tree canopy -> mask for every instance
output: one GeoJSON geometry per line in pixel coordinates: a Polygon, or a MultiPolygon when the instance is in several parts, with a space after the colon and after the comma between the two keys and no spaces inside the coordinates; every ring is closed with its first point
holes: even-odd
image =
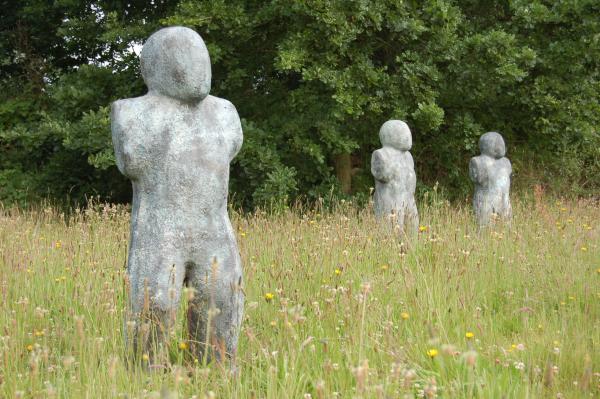
{"type": "Polygon", "coordinates": [[[152,32],[164,26],[185,25],[200,33],[209,48],[213,66],[212,94],[233,101],[242,119],[246,141],[232,168],[231,188],[234,201],[246,207],[268,203],[344,195],[366,196],[373,184],[369,166],[371,152],[379,146],[378,129],[388,119],[404,119],[411,127],[419,190],[423,193],[438,183],[451,198],[464,198],[471,188],[467,175],[468,158],[476,154],[478,136],[489,130],[504,134],[518,186],[538,182],[559,193],[596,194],[600,188],[600,2],[593,0],[325,0],[167,0],[135,1],[23,0],[19,2],[1,1],[0,37],[0,201],[27,203],[46,196],[77,201],[96,194],[107,200],[122,202],[130,200],[130,185],[115,167],[110,133],[109,106],[113,100],[145,94],[136,50],[152,32]]]}

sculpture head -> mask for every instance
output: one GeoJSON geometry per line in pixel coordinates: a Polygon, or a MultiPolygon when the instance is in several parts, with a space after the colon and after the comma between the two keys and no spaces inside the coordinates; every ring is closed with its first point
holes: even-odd
{"type": "Polygon", "coordinates": [[[383,146],[389,146],[402,151],[407,151],[411,149],[412,145],[412,138],[410,130],[407,124],[400,120],[387,120],[382,126],[379,132],[380,140],[383,146]]]}
{"type": "Polygon", "coordinates": [[[504,157],[506,150],[505,144],[503,138],[499,133],[495,132],[488,132],[481,136],[479,142],[479,147],[482,154],[498,159],[504,157]]]}
{"type": "Polygon", "coordinates": [[[159,30],[151,35],[144,45],[140,56],[142,77],[150,90],[185,102],[200,101],[209,95],[211,84],[211,69],[209,53],[204,42],[198,33],[191,29],[183,27],[167,27],[159,30]]]}

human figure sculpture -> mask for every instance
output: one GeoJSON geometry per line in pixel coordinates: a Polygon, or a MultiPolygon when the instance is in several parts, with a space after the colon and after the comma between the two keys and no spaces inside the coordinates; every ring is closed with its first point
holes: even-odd
{"type": "Polygon", "coordinates": [[[414,197],[416,185],[416,175],[414,169],[414,162],[410,150],[412,146],[412,137],[409,127],[405,122],[398,120],[389,120],[382,125],[379,132],[380,140],[383,147],[373,152],[371,163],[371,172],[375,179],[374,210],[377,217],[384,218],[390,218],[394,220],[400,231],[416,231],[419,222],[418,213],[414,197]]]}
{"type": "Polygon", "coordinates": [[[473,205],[477,221],[480,227],[489,225],[494,217],[510,219],[512,215],[512,210],[509,197],[510,181],[512,170],[510,161],[504,156],[506,152],[505,144],[501,135],[496,132],[488,132],[480,137],[479,144],[481,155],[471,158],[469,166],[470,179],[475,183],[475,191],[473,201],[473,205]]]}
{"type": "Polygon", "coordinates": [[[211,84],[211,69],[208,51],[201,37],[193,30],[183,27],[170,27],[159,30],[150,36],[141,52],[141,71],[149,92],[144,96],[116,101],[112,105],[112,133],[117,165],[120,171],[132,181],[133,191],[130,244],[127,268],[130,286],[130,302],[136,333],[133,339],[135,350],[155,355],[157,347],[163,347],[172,329],[184,286],[193,288],[194,295],[189,297],[188,324],[191,350],[201,359],[231,357],[235,355],[243,312],[242,267],[236,239],[227,212],[228,183],[230,163],[241,148],[243,137],[240,120],[235,108],[229,101],[209,95],[211,84]]]}

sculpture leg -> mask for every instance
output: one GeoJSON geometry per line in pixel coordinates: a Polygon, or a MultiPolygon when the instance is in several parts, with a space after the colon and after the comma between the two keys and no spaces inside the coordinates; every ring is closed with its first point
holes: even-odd
{"type": "Polygon", "coordinates": [[[418,232],[419,222],[419,216],[418,211],[416,205],[414,201],[411,201],[411,202],[407,208],[407,218],[406,216],[407,224],[407,232],[418,232]]]}
{"type": "Polygon", "coordinates": [[[502,202],[504,208],[502,214],[503,218],[507,219],[505,220],[510,220],[512,217],[512,207],[510,201],[510,199],[508,193],[507,193],[503,195],[502,202]]]}
{"type": "Polygon", "coordinates": [[[161,248],[155,248],[151,250],[137,252],[130,261],[128,273],[130,281],[130,304],[131,312],[129,325],[133,324],[129,332],[132,336],[127,338],[132,341],[134,353],[138,356],[142,354],[148,356],[150,365],[167,363],[167,345],[174,323],[179,304],[185,271],[185,267],[181,259],[175,251],[161,248]]]}
{"type": "Polygon", "coordinates": [[[490,200],[486,195],[476,193],[473,200],[473,205],[475,214],[479,227],[485,227],[489,225],[491,221],[493,212],[493,205],[490,200]]]}
{"type": "Polygon", "coordinates": [[[201,361],[209,362],[213,356],[219,361],[235,357],[240,326],[242,321],[244,297],[241,286],[242,279],[241,264],[235,247],[235,252],[222,259],[217,259],[218,264],[208,270],[204,267],[194,266],[188,277],[188,284],[195,289],[194,298],[190,301],[188,311],[188,328],[194,354],[201,361]]]}
{"type": "Polygon", "coordinates": [[[405,233],[405,225],[407,213],[403,203],[399,205],[396,205],[396,206],[394,210],[395,221],[394,219],[395,224],[394,228],[395,228],[397,233],[400,235],[404,235],[405,233]]]}

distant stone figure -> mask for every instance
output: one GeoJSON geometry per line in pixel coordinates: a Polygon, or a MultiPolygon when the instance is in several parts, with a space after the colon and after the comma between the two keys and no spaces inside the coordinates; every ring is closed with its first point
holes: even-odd
{"type": "Polygon", "coordinates": [[[134,348],[151,355],[156,353],[156,348],[164,345],[172,329],[184,285],[195,289],[188,311],[188,324],[191,350],[199,356],[235,356],[243,310],[242,267],[236,239],[227,212],[228,185],[230,163],[242,146],[243,136],[239,117],[235,108],[229,101],[208,95],[211,85],[211,69],[208,51],[201,37],[193,30],[183,27],[169,27],[156,32],[149,37],[141,52],[141,72],[149,91],[145,96],[117,101],[111,105],[112,134],[117,164],[120,171],[132,181],[133,195],[131,222],[131,237],[127,270],[130,283],[130,303],[135,322],[134,348]],[[205,348],[216,349],[206,353],[205,348]]]}
{"type": "Polygon", "coordinates": [[[416,231],[419,222],[418,213],[414,197],[416,185],[416,175],[414,169],[414,162],[410,150],[412,146],[412,137],[409,127],[405,122],[398,120],[389,120],[383,124],[379,132],[380,140],[383,147],[373,152],[371,163],[371,170],[375,180],[374,209],[376,216],[383,218],[391,218],[396,222],[401,231],[416,231]]]}
{"type": "Polygon", "coordinates": [[[501,134],[494,132],[488,132],[481,136],[479,143],[481,155],[474,157],[470,160],[469,169],[470,178],[475,184],[475,192],[473,200],[473,205],[478,224],[483,227],[488,225],[495,216],[505,219],[511,218],[512,212],[509,196],[510,180],[512,169],[510,161],[504,156],[506,152],[505,144],[501,134]]]}

